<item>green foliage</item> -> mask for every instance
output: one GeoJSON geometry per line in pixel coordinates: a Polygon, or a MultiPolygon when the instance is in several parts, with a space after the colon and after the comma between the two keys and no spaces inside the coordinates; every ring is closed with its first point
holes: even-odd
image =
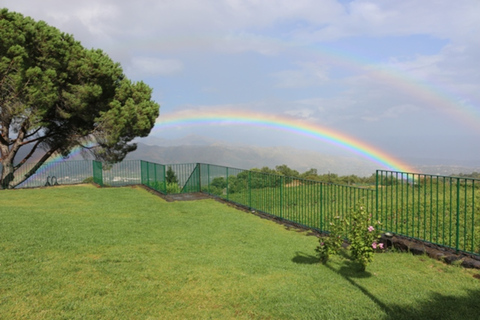
{"type": "Polygon", "coordinates": [[[210,193],[216,195],[220,196],[223,195],[225,188],[226,190],[227,184],[226,179],[222,177],[216,177],[210,182],[209,189],[210,193]]]}
{"type": "Polygon", "coordinates": [[[248,180],[244,179],[241,178],[240,174],[236,175],[238,176],[230,176],[229,179],[229,193],[236,194],[234,193],[244,192],[249,189],[248,188],[248,180]]]}
{"type": "Polygon", "coordinates": [[[178,179],[176,175],[171,166],[169,166],[166,172],[166,182],[169,184],[173,183],[178,184],[178,179]]]}
{"type": "Polygon", "coordinates": [[[348,237],[350,244],[350,248],[353,259],[360,265],[362,270],[366,269],[367,265],[373,261],[373,256],[376,249],[382,249],[384,244],[378,243],[380,222],[373,222],[372,216],[367,212],[364,204],[361,201],[351,215],[351,224],[347,224],[348,232],[348,237]]]}
{"type": "Polygon", "coordinates": [[[353,260],[357,262],[364,272],[369,263],[373,261],[374,252],[379,249],[383,249],[383,244],[378,242],[380,236],[378,229],[380,226],[380,222],[372,222],[372,217],[367,212],[364,204],[360,201],[352,211],[349,216],[343,219],[336,217],[334,222],[331,222],[329,227],[330,233],[319,238],[319,245],[316,250],[322,263],[326,263],[331,255],[338,254],[342,246],[344,233],[346,233],[350,244],[349,247],[353,260]]]}
{"type": "Polygon", "coordinates": [[[452,176],[459,177],[472,178],[476,179],[480,179],[480,172],[478,172],[474,171],[474,172],[468,174],[462,173],[452,175],[452,176]]]}
{"type": "Polygon", "coordinates": [[[299,177],[300,175],[298,171],[290,168],[286,165],[284,164],[282,165],[276,166],[276,173],[279,174],[283,175],[287,177],[299,177]]]}
{"type": "MultiPolygon", "coordinates": [[[[373,174],[369,177],[359,177],[355,175],[341,176],[334,173],[318,174],[318,170],[313,168],[308,170],[303,173],[300,173],[296,170],[289,168],[286,164],[276,166],[274,170],[264,166],[262,169],[255,168],[250,169],[250,171],[265,174],[288,177],[288,181],[284,182],[289,183],[293,180],[290,178],[299,178],[309,180],[346,185],[375,185],[375,174],[373,174]]],[[[255,177],[252,177],[252,188],[256,188],[256,185],[266,186],[261,182],[268,179],[261,179],[257,178],[257,181],[254,181],[255,177]]],[[[271,179],[269,187],[279,186],[280,178],[275,181],[271,179]]],[[[246,172],[244,177],[246,176],[246,172]]]]}
{"type": "Polygon", "coordinates": [[[177,194],[181,192],[181,190],[178,184],[179,183],[173,182],[169,182],[171,183],[167,183],[166,188],[166,189],[167,194],[177,194]]]}
{"type": "Polygon", "coordinates": [[[18,13],[10,12],[6,9],[1,9],[0,14],[0,153],[2,167],[1,182],[4,188],[11,188],[21,183],[35,172],[42,163],[55,154],[68,155],[73,148],[94,145],[90,150],[97,158],[110,162],[120,162],[127,153],[135,149],[136,145],[130,143],[134,138],[148,135],[159,113],[159,105],[151,100],[152,89],[142,82],[134,83],[126,78],[120,65],[112,61],[102,50],[86,49],[70,35],[63,33],[41,21],[37,22],[18,13]],[[15,171],[39,149],[46,150],[35,165],[24,177],[15,179],[15,171]],[[32,151],[23,158],[14,160],[19,150],[24,147],[29,147],[32,151]]]}
{"type": "Polygon", "coordinates": [[[279,187],[282,183],[285,177],[280,176],[276,171],[267,167],[264,167],[261,169],[254,168],[249,171],[245,171],[237,175],[237,179],[241,179],[245,181],[241,184],[245,186],[245,187],[250,186],[250,188],[255,189],[270,187],[279,187]]]}
{"type": "Polygon", "coordinates": [[[345,222],[340,217],[336,217],[334,222],[331,222],[329,228],[330,232],[326,235],[322,235],[319,239],[319,244],[315,250],[318,254],[321,262],[326,263],[332,255],[338,254],[341,248],[344,241],[343,237],[345,229],[345,222]]]}
{"type": "Polygon", "coordinates": [[[93,184],[94,182],[94,178],[93,176],[91,177],[86,178],[81,182],[84,184],[93,184]]]}

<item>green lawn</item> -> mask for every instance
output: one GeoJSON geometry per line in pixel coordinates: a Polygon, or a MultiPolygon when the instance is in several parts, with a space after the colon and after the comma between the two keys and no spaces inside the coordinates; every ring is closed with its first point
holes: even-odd
{"type": "Polygon", "coordinates": [[[212,200],[169,203],[141,188],[98,188],[87,185],[27,190],[5,190],[0,192],[0,319],[392,319],[477,319],[480,312],[480,288],[479,271],[446,265],[422,256],[394,253],[378,254],[365,273],[357,271],[346,256],[335,257],[326,265],[320,265],[314,255],[317,239],[302,232],[289,231],[282,226],[212,200]]]}

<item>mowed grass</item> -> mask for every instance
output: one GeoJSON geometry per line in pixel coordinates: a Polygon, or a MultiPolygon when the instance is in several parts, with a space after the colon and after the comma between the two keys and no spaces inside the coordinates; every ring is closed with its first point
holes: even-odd
{"type": "Polygon", "coordinates": [[[98,188],[86,185],[28,190],[5,190],[0,192],[0,319],[477,319],[480,312],[480,282],[477,270],[467,270],[423,257],[397,253],[378,254],[366,272],[359,272],[346,256],[335,257],[326,265],[319,264],[314,250],[318,242],[316,238],[228,206],[213,200],[182,202],[167,202],[141,188],[98,188]]]}

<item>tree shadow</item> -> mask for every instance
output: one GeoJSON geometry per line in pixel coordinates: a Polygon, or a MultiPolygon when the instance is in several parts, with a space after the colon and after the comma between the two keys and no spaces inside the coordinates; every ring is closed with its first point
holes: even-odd
{"type": "MultiPolygon", "coordinates": [[[[480,319],[480,289],[476,290],[472,290],[466,289],[466,296],[457,296],[433,292],[428,299],[423,300],[416,303],[407,305],[391,304],[386,304],[373,294],[366,288],[356,282],[355,279],[366,278],[373,276],[369,271],[362,271],[360,266],[353,261],[348,260],[352,258],[345,252],[339,254],[346,258],[338,270],[328,263],[322,264],[330,270],[343,278],[367,297],[384,311],[385,315],[384,320],[411,319],[444,320],[455,320],[459,319],[466,320],[475,320],[480,319]]],[[[315,264],[320,263],[320,259],[316,256],[300,252],[296,252],[296,256],[291,261],[301,264],[315,264]]],[[[401,295],[402,291],[393,291],[392,295],[401,295]]]]}
{"type": "Polygon", "coordinates": [[[319,257],[296,251],[296,255],[293,259],[292,257],[292,262],[299,264],[315,264],[320,263],[320,261],[319,257]]]}
{"type": "Polygon", "coordinates": [[[413,306],[398,305],[394,304],[389,306],[389,311],[384,320],[409,319],[424,319],[431,320],[435,319],[450,320],[455,320],[459,319],[466,320],[475,320],[480,319],[480,289],[475,290],[466,290],[466,295],[461,297],[433,292],[427,300],[419,302],[417,305],[413,306]]]}
{"type": "Polygon", "coordinates": [[[361,270],[361,267],[357,263],[350,261],[345,261],[343,266],[338,270],[331,266],[330,264],[326,263],[325,266],[332,271],[342,277],[347,281],[353,286],[359,290],[366,296],[376,304],[388,315],[390,311],[390,308],[370,292],[364,287],[355,282],[354,278],[366,278],[371,277],[371,272],[361,270]]]}

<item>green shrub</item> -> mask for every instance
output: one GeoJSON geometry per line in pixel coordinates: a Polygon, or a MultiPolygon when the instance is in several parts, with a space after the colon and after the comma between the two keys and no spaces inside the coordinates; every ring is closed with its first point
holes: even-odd
{"type": "Polygon", "coordinates": [[[178,184],[174,182],[170,182],[172,183],[168,183],[167,182],[166,189],[167,194],[176,194],[181,192],[181,190],[178,184]]]}
{"type": "Polygon", "coordinates": [[[93,184],[94,182],[94,177],[92,176],[93,177],[88,177],[83,180],[82,183],[85,184],[93,184]]]}
{"type": "Polygon", "coordinates": [[[355,209],[351,212],[349,219],[343,219],[336,217],[336,221],[330,223],[330,233],[319,238],[319,245],[316,250],[322,263],[326,263],[331,255],[339,253],[343,243],[343,236],[346,231],[350,246],[352,259],[360,265],[362,271],[365,271],[367,265],[373,261],[374,252],[379,249],[383,249],[383,243],[379,243],[379,231],[380,221],[372,222],[372,215],[367,213],[365,205],[360,201],[355,209]]]}
{"type": "Polygon", "coordinates": [[[335,217],[336,221],[330,223],[330,231],[327,235],[322,235],[319,240],[319,245],[316,250],[322,263],[326,263],[331,255],[338,254],[342,246],[344,240],[343,238],[345,223],[340,217],[335,217]]]}
{"type": "Polygon", "coordinates": [[[353,211],[351,218],[351,222],[348,226],[348,236],[350,243],[350,247],[353,259],[360,265],[362,270],[364,271],[369,263],[373,261],[373,256],[376,249],[383,249],[383,244],[378,242],[380,236],[378,230],[380,223],[379,221],[375,222],[372,221],[372,215],[367,213],[365,205],[361,202],[357,205],[357,209],[353,211]]]}

